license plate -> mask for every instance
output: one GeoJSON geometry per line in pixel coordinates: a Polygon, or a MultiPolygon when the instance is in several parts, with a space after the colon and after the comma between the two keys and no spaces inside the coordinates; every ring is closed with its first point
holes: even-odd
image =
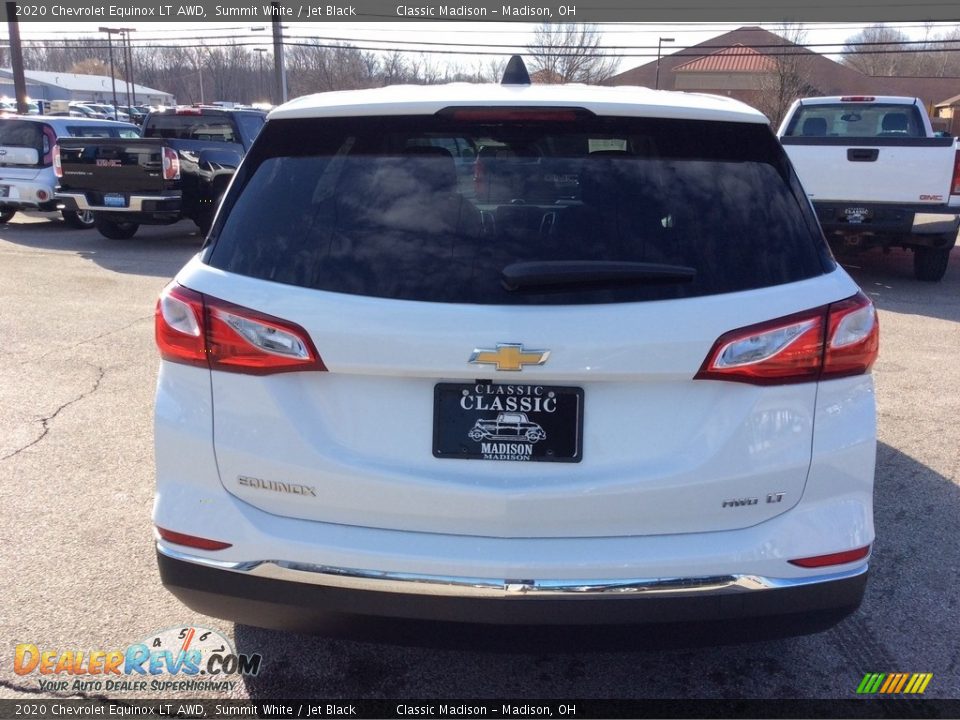
{"type": "Polygon", "coordinates": [[[851,224],[860,224],[871,219],[872,217],[872,212],[870,208],[856,207],[849,207],[844,209],[844,216],[847,222],[851,224]]]}
{"type": "Polygon", "coordinates": [[[531,384],[504,384],[488,382],[440,383],[435,386],[433,454],[439,458],[514,461],[580,462],[582,458],[583,389],[576,387],[550,386],[531,384]]]}
{"type": "Polygon", "coordinates": [[[4,185],[0,185],[0,197],[9,197],[9,194],[10,186],[4,185]]]}
{"type": "Polygon", "coordinates": [[[123,194],[115,193],[108,194],[105,194],[103,198],[105,207],[118,207],[120,208],[127,207],[127,199],[123,194]]]}

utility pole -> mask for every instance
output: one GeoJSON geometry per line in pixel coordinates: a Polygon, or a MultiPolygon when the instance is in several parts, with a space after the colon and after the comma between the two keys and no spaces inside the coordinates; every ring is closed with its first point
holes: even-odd
{"type": "Polygon", "coordinates": [[[125,38],[125,74],[127,82],[127,106],[129,108],[136,104],[135,86],[133,76],[133,62],[132,49],[130,41],[130,33],[136,30],[133,28],[121,28],[125,38]],[[132,102],[131,99],[131,92],[132,94],[132,102]]]}
{"type": "Polygon", "coordinates": [[[274,0],[271,4],[273,10],[272,21],[274,53],[275,71],[275,81],[274,104],[278,105],[287,101],[287,85],[283,49],[283,41],[281,19],[280,2],[274,0]]]}
{"type": "Polygon", "coordinates": [[[112,90],[113,105],[115,109],[117,105],[116,83],[115,80],[114,59],[112,45],[112,35],[121,31],[105,27],[100,27],[99,32],[107,33],[108,37],[108,47],[109,55],[112,90]]]}
{"type": "Polygon", "coordinates": [[[674,42],[674,38],[669,38],[659,37],[658,42],[657,58],[656,67],[656,72],[655,89],[659,89],[659,82],[661,59],[661,47],[663,42],[674,42]]]}
{"type": "Polygon", "coordinates": [[[201,43],[197,50],[197,60],[196,60],[199,79],[200,103],[202,106],[205,102],[202,70],[202,65],[203,59],[201,49],[205,46],[201,43]]]}
{"type": "Polygon", "coordinates": [[[17,105],[17,113],[27,115],[29,111],[27,98],[22,51],[17,15],[17,3],[13,1],[8,1],[6,7],[10,45],[11,61],[17,105]]]}
{"type": "Polygon", "coordinates": [[[264,100],[264,85],[263,81],[264,77],[263,69],[264,63],[264,54],[268,50],[265,48],[253,48],[258,54],[259,59],[258,88],[257,92],[260,100],[264,100]]]}

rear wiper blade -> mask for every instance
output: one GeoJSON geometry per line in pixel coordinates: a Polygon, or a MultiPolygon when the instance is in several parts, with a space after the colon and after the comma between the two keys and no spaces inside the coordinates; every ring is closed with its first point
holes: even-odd
{"type": "Polygon", "coordinates": [[[511,291],[529,288],[560,285],[569,286],[603,284],[681,282],[689,282],[696,276],[696,269],[687,266],[621,261],[536,261],[512,263],[501,270],[504,289],[511,291]]]}

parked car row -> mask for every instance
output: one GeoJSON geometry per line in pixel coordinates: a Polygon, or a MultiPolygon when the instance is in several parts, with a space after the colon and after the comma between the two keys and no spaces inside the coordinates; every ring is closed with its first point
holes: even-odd
{"type": "MultiPolygon", "coordinates": [[[[70,137],[99,138],[134,138],[140,135],[140,129],[133,124],[94,118],[45,116],[17,116],[0,119],[0,223],[6,223],[20,210],[55,211],[63,206],[56,197],[57,178],[55,168],[56,144],[59,138],[70,137]]],[[[74,228],[93,228],[94,218],[92,212],[71,208],[61,210],[64,220],[74,228]]]]}
{"type": "Polygon", "coordinates": [[[147,115],[142,129],[135,124],[100,118],[69,116],[16,116],[0,119],[0,223],[8,222],[18,210],[60,211],[66,223],[78,228],[96,227],[106,237],[116,239],[132,237],[140,224],[169,224],[189,217],[206,233],[225,188],[263,123],[266,114],[261,111],[224,109],[217,107],[187,107],[147,115]]]}

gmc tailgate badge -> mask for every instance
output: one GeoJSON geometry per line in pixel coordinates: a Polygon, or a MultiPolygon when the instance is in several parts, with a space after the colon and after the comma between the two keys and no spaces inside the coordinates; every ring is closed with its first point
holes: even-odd
{"type": "Polygon", "coordinates": [[[508,343],[502,344],[498,343],[495,350],[483,349],[475,349],[470,358],[469,362],[473,364],[490,364],[495,365],[498,371],[521,371],[523,365],[528,364],[543,365],[548,359],[551,351],[545,350],[524,350],[523,345],[508,343]]]}

